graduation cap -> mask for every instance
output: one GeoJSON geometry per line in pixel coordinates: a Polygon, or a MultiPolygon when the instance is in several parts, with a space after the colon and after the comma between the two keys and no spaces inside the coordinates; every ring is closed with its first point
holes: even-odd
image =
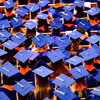
{"type": "Polygon", "coordinates": [[[66,35],[63,35],[63,36],[59,38],[56,42],[57,45],[61,48],[65,48],[70,45],[72,41],[68,38],[67,39],[66,35]]]}
{"type": "Polygon", "coordinates": [[[7,52],[1,49],[0,50],[0,56],[2,56],[6,54],[7,54],[7,52]]]}
{"type": "Polygon", "coordinates": [[[55,71],[53,71],[50,69],[46,67],[41,65],[40,67],[36,68],[31,72],[33,72],[41,77],[45,78],[46,77],[54,72],[55,71]]]}
{"type": "Polygon", "coordinates": [[[3,100],[10,100],[10,99],[5,93],[1,91],[0,94],[0,99],[3,100]]]}
{"type": "Polygon", "coordinates": [[[72,32],[67,34],[68,36],[75,40],[76,39],[80,38],[82,35],[80,32],[76,31],[72,31],[72,32]]]}
{"type": "Polygon", "coordinates": [[[96,35],[93,35],[87,38],[86,41],[90,42],[90,43],[94,44],[100,41],[100,36],[99,36],[95,34],[96,35]]]}
{"type": "Polygon", "coordinates": [[[63,25],[61,20],[57,19],[58,20],[54,20],[49,22],[51,27],[54,29],[58,29],[62,27],[63,25]]]}
{"type": "Polygon", "coordinates": [[[27,14],[29,10],[24,7],[19,7],[21,8],[17,8],[15,12],[16,13],[22,17],[24,17],[26,14],[26,12],[27,14]]]}
{"type": "Polygon", "coordinates": [[[38,14],[36,17],[39,19],[44,19],[44,20],[50,15],[46,14],[40,13],[42,14],[38,14]]]}
{"type": "Polygon", "coordinates": [[[12,26],[15,28],[23,24],[22,19],[19,15],[18,17],[13,17],[11,20],[12,26]]]}
{"type": "Polygon", "coordinates": [[[67,11],[65,12],[60,14],[60,16],[66,20],[67,21],[68,21],[75,15],[71,12],[67,11]]]}
{"type": "Polygon", "coordinates": [[[0,13],[0,21],[3,17],[4,19],[4,15],[0,13]]]}
{"type": "Polygon", "coordinates": [[[50,45],[55,41],[52,39],[53,38],[49,36],[51,35],[45,35],[45,38],[48,45],[50,45]]]}
{"type": "Polygon", "coordinates": [[[64,55],[65,55],[64,60],[68,58],[70,58],[71,54],[71,52],[66,50],[62,50],[64,55]]]}
{"type": "Polygon", "coordinates": [[[60,87],[64,85],[64,86],[69,87],[71,85],[75,82],[75,80],[69,77],[64,74],[61,74],[57,77],[56,78],[52,83],[60,87]]]}
{"type": "Polygon", "coordinates": [[[47,44],[46,39],[45,41],[45,36],[42,34],[40,34],[38,35],[33,38],[32,39],[32,40],[38,49],[39,48],[40,48],[46,44],[47,44]]]}
{"type": "Polygon", "coordinates": [[[87,31],[91,28],[91,24],[89,23],[90,22],[85,19],[81,20],[78,24],[77,27],[81,27],[87,31]]]}
{"type": "Polygon", "coordinates": [[[7,10],[8,9],[15,7],[15,5],[13,1],[14,0],[8,0],[3,3],[7,10]]]}
{"type": "Polygon", "coordinates": [[[31,4],[29,4],[25,6],[26,8],[32,12],[34,12],[40,9],[39,6],[33,3],[31,4]]]}
{"type": "Polygon", "coordinates": [[[70,69],[69,71],[73,76],[76,80],[77,79],[87,76],[89,74],[87,70],[81,65],[80,66],[70,69]]]}
{"type": "Polygon", "coordinates": [[[63,9],[68,11],[72,11],[75,7],[74,5],[66,5],[68,6],[64,6],[63,9]]]}
{"type": "Polygon", "coordinates": [[[92,77],[99,82],[100,82],[100,72],[99,70],[95,76],[92,77]]]}
{"type": "Polygon", "coordinates": [[[47,4],[51,2],[47,0],[40,0],[42,1],[38,2],[38,5],[41,7],[45,7],[47,5],[49,5],[47,4]]]}
{"type": "Polygon", "coordinates": [[[96,94],[94,95],[100,96],[100,86],[98,86],[98,87],[92,90],[91,93],[96,94]]]}
{"type": "Polygon", "coordinates": [[[54,63],[64,58],[65,56],[63,53],[60,49],[56,49],[55,51],[48,51],[47,56],[50,60],[54,63]]]}
{"type": "Polygon", "coordinates": [[[74,3],[74,5],[81,8],[84,4],[84,1],[80,0],[75,0],[74,3]]]}
{"type": "Polygon", "coordinates": [[[15,91],[17,91],[20,95],[24,96],[29,93],[33,88],[34,90],[34,86],[26,81],[27,80],[23,79],[19,81],[12,87],[15,91]]]}
{"type": "Polygon", "coordinates": [[[7,41],[2,44],[2,45],[10,50],[14,49],[16,47],[20,45],[10,40],[7,41]]]}
{"type": "Polygon", "coordinates": [[[27,50],[25,49],[20,50],[16,55],[15,53],[14,58],[24,63],[25,62],[32,56],[33,56],[33,54],[27,50]]]}
{"type": "Polygon", "coordinates": [[[80,53],[79,54],[83,57],[84,61],[86,61],[97,57],[98,55],[98,53],[94,50],[96,49],[90,48],[80,53]]]}
{"type": "Polygon", "coordinates": [[[32,20],[29,21],[28,21],[24,24],[24,28],[25,27],[31,30],[37,26],[39,24],[32,20]]]}
{"type": "Polygon", "coordinates": [[[0,31],[0,40],[3,42],[8,39],[11,35],[9,32],[4,29],[0,31]]]}
{"type": "Polygon", "coordinates": [[[11,40],[16,43],[19,44],[20,44],[27,40],[27,38],[20,32],[19,31],[16,35],[12,35],[11,40]]]}
{"type": "Polygon", "coordinates": [[[10,77],[18,73],[19,71],[8,61],[6,62],[2,65],[0,67],[0,72],[4,74],[8,77],[10,77]]]}
{"type": "Polygon", "coordinates": [[[81,63],[82,61],[83,63],[83,58],[82,58],[78,56],[74,56],[66,60],[65,61],[76,66],[77,65],[81,63]]]}
{"type": "Polygon", "coordinates": [[[5,20],[0,20],[0,29],[9,28],[11,27],[9,23],[8,19],[3,19],[5,20]]]}
{"type": "Polygon", "coordinates": [[[61,87],[53,91],[55,92],[53,92],[59,99],[64,100],[74,100],[74,99],[79,97],[75,94],[68,88],[64,86],[61,87]]]}

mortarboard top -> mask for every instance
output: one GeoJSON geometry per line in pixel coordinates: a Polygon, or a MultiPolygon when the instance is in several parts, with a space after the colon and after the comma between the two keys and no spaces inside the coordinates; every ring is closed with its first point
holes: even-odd
{"type": "Polygon", "coordinates": [[[16,13],[22,17],[24,17],[26,14],[26,12],[27,14],[29,10],[24,7],[19,7],[21,8],[17,8],[15,12],[16,13]]]}
{"type": "Polygon", "coordinates": [[[24,25],[24,27],[25,27],[31,30],[37,26],[39,24],[37,23],[33,20],[29,20],[31,21],[27,21],[24,25]]]}
{"type": "Polygon", "coordinates": [[[65,48],[70,45],[72,41],[68,38],[67,39],[66,35],[63,35],[63,36],[59,38],[56,42],[57,45],[61,48],[65,48]]]}
{"type": "Polygon", "coordinates": [[[33,38],[32,39],[32,40],[36,46],[37,48],[41,48],[43,46],[47,44],[45,37],[43,34],[40,34],[38,35],[33,38]]]}
{"type": "Polygon", "coordinates": [[[64,74],[61,74],[57,77],[56,78],[52,83],[60,87],[64,85],[64,86],[69,87],[71,85],[75,82],[75,80],[69,77],[64,74]]]}
{"type": "Polygon", "coordinates": [[[39,6],[33,3],[31,4],[29,4],[24,7],[26,8],[32,12],[34,12],[40,9],[39,6]]]}
{"type": "Polygon", "coordinates": [[[94,44],[100,41],[100,36],[99,36],[95,34],[96,35],[93,35],[87,38],[86,41],[90,42],[90,43],[94,44]]]}
{"type": "Polygon", "coordinates": [[[6,39],[7,41],[7,37],[8,39],[11,35],[9,32],[4,29],[0,31],[0,39],[3,43],[6,39]]]}
{"type": "Polygon", "coordinates": [[[98,86],[98,87],[92,90],[91,93],[96,94],[94,95],[100,96],[100,86],[98,86]]]}
{"type": "Polygon", "coordinates": [[[6,62],[2,65],[0,67],[0,72],[4,74],[8,77],[10,77],[18,73],[19,71],[8,61],[6,62]]]}
{"type": "Polygon", "coordinates": [[[14,0],[8,0],[3,3],[7,10],[8,9],[15,7],[15,5],[13,1],[14,0]]]}
{"type": "Polygon", "coordinates": [[[40,7],[44,7],[50,3],[50,1],[46,0],[40,0],[42,1],[38,2],[38,4],[40,7]]]}
{"type": "Polygon", "coordinates": [[[91,99],[89,100],[100,100],[100,96],[93,95],[91,99]]]}
{"type": "Polygon", "coordinates": [[[74,5],[66,5],[68,6],[64,6],[63,9],[69,11],[73,10],[75,7],[74,5]]]}
{"type": "Polygon", "coordinates": [[[17,82],[12,88],[16,91],[21,95],[24,96],[29,93],[33,88],[34,90],[34,86],[26,81],[27,80],[22,79],[22,80],[17,82]]]}
{"type": "Polygon", "coordinates": [[[13,17],[11,20],[12,26],[15,28],[23,24],[22,19],[19,15],[18,17],[13,17]]]}
{"type": "Polygon", "coordinates": [[[20,44],[27,40],[27,38],[20,32],[19,31],[16,35],[12,35],[11,40],[16,43],[19,44],[20,44]]]}
{"type": "Polygon", "coordinates": [[[55,41],[52,39],[53,38],[49,36],[51,35],[45,35],[45,38],[48,45],[50,45],[55,41]]]}
{"type": "Polygon", "coordinates": [[[84,4],[84,1],[80,0],[75,0],[74,3],[74,5],[81,8],[84,4]]]}
{"type": "Polygon", "coordinates": [[[72,31],[72,32],[67,34],[67,35],[75,40],[76,39],[80,38],[82,35],[80,32],[76,31],[72,31]]]}
{"type": "Polygon", "coordinates": [[[98,54],[95,50],[94,48],[90,48],[80,53],[79,54],[83,57],[84,61],[86,61],[97,57],[98,55],[98,54]]]}
{"type": "Polygon", "coordinates": [[[68,21],[75,15],[71,12],[67,11],[63,13],[60,13],[60,16],[66,20],[67,21],[68,21]]]}
{"type": "Polygon", "coordinates": [[[77,79],[87,76],[89,74],[87,70],[81,65],[80,66],[70,69],[69,71],[73,76],[76,80],[77,79]]]}
{"type": "Polygon", "coordinates": [[[50,60],[54,63],[64,58],[65,56],[63,53],[60,49],[56,49],[55,51],[48,51],[47,56],[50,60]]]}
{"type": "Polygon", "coordinates": [[[85,19],[81,20],[78,24],[77,27],[81,27],[87,31],[91,28],[91,26],[90,22],[85,19]]]}
{"type": "Polygon", "coordinates": [[[1,49],[0,50],[0,56],[2,56],[6,54],[7,54],[7,52],[1,49]]]}
{"type": "Polygon", "coordinates": [[[10,50],[14,49],[16,47],[20,45],[10,40],[7,41],[2,44],[2,45],[10,50]]]}
{"type": "Polygon", "coordinates": [[[10,100],[10,99],[4,92],[0,92],[0,100],[10,100]]]}
{"type": "Polygon", "coordinates": [[[8,19],[3,19],[5,20],[0,20],[0,29],[9,28],[11,27],[9,23],[8,19]]]}
{"type": "Polygon", "coordinates": [[[39,19],[44,19],[44,20],[50,15],[46,14],[40,13],[42,14],[38,14],[36,17],[39,19]]]}
{"type": "Polygon", "coordinates": [[[62,27],[63,25],[61,20],[57,19],[57,20],[50,21],[50,26],[54,29],[58,29],[62,27]]]}
{"type": "Polygon", "coordinates": [[[41,100],[53,100],[48,98],[48,97],[45,98],[41,100]]]}
{"type": "Polygon", "coordinates": [[[15,53],[14,58],[19,60],[20,61],[24,63],[25,62],[32,56],[33,56],[33,54],[27,50],[25,49],[20,50],[16,55],[15,53]]]}
{"type": "Polygon", "coordinates": [[[59,100],[74,100],[74,99],[79,97],[75,94],[68,88],[64,86],[61,87],[56,90],[55,89],[53,93],[59,98],[61,99],[59,100]]]}
{"type": "Polygon", "coordinates": [[[4,15],[0,13],[0,21],[3,17],[4,19],[4,15]]]}
{"type": "Polygon", "coordinates": [[[100,82],[100,71],[97,72],[97,73],[93,78],[99,82],[100,82]]]}
{"type": "Polygon", "coordinates": [[[82,58],[78,56],[74,56],[66,60],[65,61],[71,64],[76,66],[77,65],[81,63],[82,61],[83,63],[83,58],[82,58]]]}
{"type": "Polygon", "coordinates": [[[53,72],[55,72],[50,69],[46,67],[41,65],[41,66],[37,68],[32,71],[33,72],[41,77],[45,78],[46,77],[53,73],[53,72]]]}

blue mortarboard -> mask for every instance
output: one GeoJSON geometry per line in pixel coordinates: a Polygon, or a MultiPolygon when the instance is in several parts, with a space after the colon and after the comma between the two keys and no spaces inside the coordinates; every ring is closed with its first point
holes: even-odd
{"type": "Polygon", "coordinates": [[[19,7],[21,8],[17,8],[15,12],[16,13],[21,16],[24,17],[26,14],[26,12],[27,14],[29,10],[24,7],[19,7]]]}
{"type": "Polygon", "coordinates": [[[67,11],[61,14],[59,15],[66,20],[67,21],[68,21],[75,15],[71,12],[67,11]]]}
{"type": "Polygon", "coordinates": [[[53,100],[48,98],[48,97],[45,98],[41,100],[53,100]]]}
{"type": "Polygon", "coordinates": [[[57,20],[50,21],[50,26],[54,29],[58,29],[62,27],[63,25],[61,20],[57,19],[57,20]]]}
{"type": "Polygon", "coordinates": [[[67,34],[67,35],[75,40],[76,39],[80,38],[82,35],[80,32],[76,31],[72,31],[71,33],[67,34]]]}
{"type": "Polygon", "coordinates": [[[0,100],[10,100],[10,99],[4,92],[0,92],[0,100]]]}
{"type": "Polygon", "coordinates": [[[48,45],[50,45],[55,41],[52,39],[53,38],[49,36],[51,35],[45,35],[45,38],[48,45]]]}
{"type": "Polygon", "coordinates": [[[56,85],[60,87],[64,85],[64,86],[68,87],[74,83],[75,81],[75,80],[69,77],[64,74],[61,74],[57,77],[56,78],[52,83],[54,83],[56,85]]]}
{"type": "Polygon", "coordinates": [[[96,49],[90,48],[80,53],[81,57],[82,56],[85,61],[95,58],[98,56],[97,52],[94,50],[96,49]]]}
{"type": "Polygon", "coordinates": [[[37,48],[41,48],[43,46],[47,43],[44,35],[42,34],[37,35],[36,37],[32,38],[32,40],[36,46],[37,48]]]}
{"type": "Polygon", "coordinates": [[[7,10],[8,9],[13,8],[15,5],[13,1],[14,0],[8,0],[3,3],[7,10]]]}
{"type": "Polygon", "coordinates": [[[64,86],[61,87],[56,90],[55,89],[53,93],[59,98],[61,99],[59,100],[73,100],[78,97],[77,95],[73,93],[70,89],[64,86]]]}
{"type": "Polygon", "coordinates": [[[7,61],[8,62],[6,62],[2,65],[0,67],[0,72],[4,74],[9,77],[10,77],[18,73],[19,72],[11,63],[7,61]]]}
{"type": "Polygon", "coordinates": [[[54,63],[64,58],[65,56],[61,50],[59,49],[54,50],[56,51],[50,51],[47,53],[47,57],[54,63]]]}
{"type": "Polygon", "coordinates": [[[23,24],[22,19],[19,15],[18,17],[13,17],[11,20],[12,26],[15,28],[23,24]]]}
{"type": "Polygon", "coordinates": [[[15,35],[12,35],[11,40],[16,43],[19,44],[23,43],[26,39],[27,41],[27,39],[24,35],[23,36],[21,32],[19,32],[15,35]]]}
{"type": "Polygon", "coordinates": [[[70,45],[72,41],[68,38],[67,39],[66,35],[63,35],[63,36],[59,38],[56,42],[57,45],[61,48],[65,48],[69,45],[70,45]]]}
{"type": "Polygon", "coordinates": [[[0,56],[2,56],[6,54],[7,54],[7,52],[1,49],[0,50],[0,56]]]}
{"type": "Polygon", "coordinates": [[[100,41],[100,36],[99,36],[95,34],[96,35],[93,35],[87,38],[86,41],[90,42],[90,43],[94,44],[100,41]]]}
{"type": "Polygon", "coordinates": [[[100,86],[98,86],[98,87],[92,90],[91,93],[96,94],[94,95],[100,96],[100,86]]]}
{"type": "Polygon", "coordinates": [[[39,19],[46,19],[48,16],[48,14],[46,14],[40,13],[42,14],[38,14],[36,17],[39,19]]]}
{"type": "Polygon", "coordinates": [[[37,68],[32,71],[33,72],[38,75],[44,78],[45,77],[46,77],[54,72],[55,71],[53,71],[50,69],[44,66],[41,66],[37,68]]]}
{"type": "Polygon", "coordinates": [[[4,29],[0,31],[0,40],[3,42],[12,35],[7,31],[4,29]]]}
{"type": "Polygon", "coordinates": [[[77,65],[81,63],[82,61],[83,63],[83,59],[81,57],[77,56],[74,56],[70,58],[65,61],[71,64],[76,65],[77,65]]]}
{"type": "Polygon", "coordinates": [[[32,56],[33,56],[33,54],[27,50],[25,49],[23,49],[20,51],[15,55],[14,54],[14,58],[19,60],[20,61],[24,63],[25,62],[32,56]]]}
{"type": "Polygon", "coordinates": [[[34,12],[40,9],[38,5],[31,3],[33,4],[29,4],[25,6],[26,8],[32,12],[34,12]]]}
{"type": "Polygon", "coordinates": [[[34,90],[34,86],[26,81],[27,80],[22,79],[22,80],[17,82],[12,88],[16,91],[21,95],[24,96],[29,93],[33,88],[34,90]]]}
{"type": "Polygon", "coordinates": [[[64,6],[63,9],[69,11],[73,10],[75,7],[74,5],[66,5],[68,6],[64,6]]]}
{"type": "Polygon", "coordinates": [[[87,76],[89,74],[87,70],[81,65],[80,66],[70,69],[69,71],[73,76],[76,80],[77,79],[87,76]]]}
{"type": "Polygon", "coordinates": [[[90,22],[85,19],[81,20],[78,24],[77,27],[81,27],[87,31],[91,28],[91,24],[89,23],[90,22]]]}
{"type": "Polygon", "coordinates": [[[2,45],[10,50],[11,50],[18,46],[20,44],[17,44],[14,42],[10,40],[7,41],[2,44],[2,45]]]}
{"type": "Polygon", "coordinates": [[[8,19],[3,19],[5,20],[0,20],[0,29],[9,28],[11,27],[9,23],[8,19]]]}
{"type": "Polygon", "coordinates": [[[3,17],[4,19],[4,15],[0,13],[0,21],[3,17]]]}
{"type": "Polygon", "coordinates": [[[82,7],[84,5],[84,1],[80,0],[75,0],[74,3],[74,5],[78,7],[82,7]]]}
{"type": "Polygon", "coordinates": [[[99,70],[95,76],[92,77],[99,82],[100,82],[100,72],[99,70]]]}
{"type": "Polygon", "coordinates": [[[27,21],[24,25],[25,27],[31,30],[39,24],[32,20],[29,21],[27,21]]]}
{"type": "Polygon", "coordinates": [[[70,58],[71,54],[71,52],[66,50],[63,50],[63,54],[65,55],[64,59],[70,58]]]}
{"type": "Polygon", "coordinates": [[[42,1],[38,2],[38,5],[42,7],[45,7],[47,5],[49,5],[47,4],[51,2],[47,0],[40,0],[42,1]]]}

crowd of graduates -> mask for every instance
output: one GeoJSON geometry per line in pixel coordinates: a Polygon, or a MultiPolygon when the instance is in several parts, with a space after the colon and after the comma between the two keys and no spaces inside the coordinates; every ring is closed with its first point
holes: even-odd
{"type": "Polygon", "coordinates": [[[100,0],[0,0],[0,100],[100,100],[100,0]]]}

